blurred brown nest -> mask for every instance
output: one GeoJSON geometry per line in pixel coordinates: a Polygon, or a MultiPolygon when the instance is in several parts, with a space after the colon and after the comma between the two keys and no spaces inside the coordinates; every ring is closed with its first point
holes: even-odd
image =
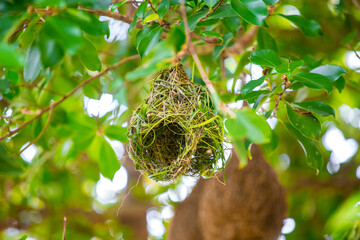
{"type": "Polygon", "coordinates": [[[209,177],[215,172],[219,160],[223,161],[221,165],[224,166],[224,150],[223,146],[224,138],[224,131],[221,117],[216,112],[208,91],[201,85],[191,82],[188,77],[181,64],[179,64],[169,69],[163,70],[155,79],[148,96],[144,101],[134,112],[130,121],[128,133],[129,142],[128,147],[128,153],[130,157],[135,163],[137,169],[140,170],[152,179],[158,181],[176,181],[182,176],[197,176],[201,175],[209,177]]]}

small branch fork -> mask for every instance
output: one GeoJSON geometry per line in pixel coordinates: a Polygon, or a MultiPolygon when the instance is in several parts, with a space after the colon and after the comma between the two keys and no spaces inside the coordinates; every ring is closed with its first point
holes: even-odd
{"type": "MultiPolygon", "coordinates": [[[[184,21],[185,30],[186,34],[186,44],[187,48],[192,56],[203,80],[207,87],[211,95],[214,96],[216,93],[215,89],[212,82],[211,82],[206,74],[204,69],[202,66],[195,49],[191,41],[191,32],[189,28],[187,19],[185,6],[184,1],[185,0],[181,0],[181,10],[184,21]]],[[[221,109],[230,116],[234,118],[236,116],[235,115],[227,105],[221,102],[220,105],[221,109]]]]}
{"type": "Polygon", "coordinates": [[[282,97],[287,89],[287,88],[290,83],[287,78],[287,76],[285,73],[282,77],[282,78],[284,81],[285,82],[283,91],[280,93],[279,97],[276,102],[276,104],[274,110],[273,116],[275,117],[278,109],[279,102],[281,101],[282,97]]]}
{"type": "Polygon", "coordinates": [[[214,12],[220,7],[226,5],[224,4],[225,5],[222,4],[224,0],[220,0],[220,1],[217,6],[216,6],[203,17],[199,20],[202,21],[207,18],[210,14],[214,12]]]}
{"type": "MultiPolygon", "coordinates": [[[[37,119],[38,119],[44,114],[49,111],[53,109],[64,101],[72,95],[77,91],[95,79],[96,79],[104,75],[111,70],[112,70],[129,61],[134,60],[139,58],[139,55],[135,55],[123,59],[117,63],[107,68],[103,71],[96,75],[90,78],[83,82],[68,93],[65,95],[59,100],[54,102],[48,107],[43,109],[34,117],[28,121],[25,122],[20,126],[14,130],[10,131],[6,134],[0,137],[0,142],[6,138],[11,136],[18,132],[25,127],[37,119]]],[[[49,113],[50,117],[52,116],[49,113]]]]}

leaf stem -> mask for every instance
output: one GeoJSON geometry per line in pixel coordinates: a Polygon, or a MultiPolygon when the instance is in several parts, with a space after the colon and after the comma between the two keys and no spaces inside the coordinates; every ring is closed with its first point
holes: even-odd
{"type": "Polygon", "coordinates": [[[202,21],[207,18],[210,14],[217,10],[219,7],[224,6],[222,4],[224,0],[220,0],[220,1],[217,6],[216,6],[208,12],[205,16],[200,19],[200,21],[202,21]]]}

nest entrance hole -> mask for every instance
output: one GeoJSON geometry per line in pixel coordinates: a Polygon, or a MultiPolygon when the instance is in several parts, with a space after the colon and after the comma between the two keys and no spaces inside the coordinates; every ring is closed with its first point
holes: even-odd
{"type": "Polygon", "coordinates": [[[157,163],[166,166],[170,166],[174,160],[178,158],[184,150],[186,146],[186,130],[176,123],[169,123],[164,125],[159,126],[146,136],[144,140],[145,144],[144,150],[147,156],[146,157],[151,159],[157,163]]]}

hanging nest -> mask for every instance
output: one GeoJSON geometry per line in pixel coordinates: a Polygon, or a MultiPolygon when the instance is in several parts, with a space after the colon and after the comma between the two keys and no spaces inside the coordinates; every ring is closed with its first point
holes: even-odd
{"type": "Polygon", "coordinates": [[[128,135],[129,140],[128,149],[129,156],[135,163],[137,169],[140,170],[154,180],[159,181],[175,181],[182,176],[197,176],[202,175],[207,176],[211,176],[217,168],[217,162],[221,159],[224,167],[224,151],[223,147],[224,137],[224,132],[221,118],[216,112],[208,91],[201,85],[191,82],[188,77],[181,64],[179,64],[169,69],[163,70],[155,80],[147,98],[143,101],[145,102],[134,111],[130,121],[128,135]]]}

